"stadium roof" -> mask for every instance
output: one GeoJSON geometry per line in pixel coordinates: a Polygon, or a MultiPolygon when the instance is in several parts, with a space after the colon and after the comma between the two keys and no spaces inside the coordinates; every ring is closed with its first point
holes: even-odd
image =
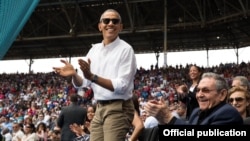
{"type": "Polygon", "coordinates": [[[109,8],[113,8],[120,12],[125,29],[121,32],[120,37],[132,45],[136,53],[155,53],[164,52],[193,51],[197,50],[234,49],[245,47],[250,45],[250,2],[247,0],[40,0],[39,4],[34,11],[17,38],[8,51],[3,60],[24,59],[53,58],[62,57],[73,57],[84,56],[90,48],[92,44],[102,41],[102,36],[97,27],[99,18],[103,11],[109,8]]]}

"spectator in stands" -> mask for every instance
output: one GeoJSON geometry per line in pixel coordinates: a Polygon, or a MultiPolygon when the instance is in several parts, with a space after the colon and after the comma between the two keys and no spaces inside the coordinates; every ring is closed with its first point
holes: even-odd
{"type": "Polygon", "coordinates": [[[21,128],[20,123],[15,122],[14,124],[13,122],[13,129],[12,134],[13,138],[12,136],[12,141],[20,141],[24,135],[23,131],[22,130],[22,126],[21,128]]]}
{"type": "MultiPolygon", "coordinates": [[[[144,122],[144,128],[152,128],[158,125],[158,122],[156,118],[155,117],[148,114],[147,111],[145,111],[146,115],[144,122]]],[[[161,88],[162,87],[156,87],[154,91],[154,92],[151,93],[152,96],[151,97],[150,96],[148,100],[152,99],[159,100],[161,98],[163,98],[163,95],[161,91],[162,91],[161,88]]],[[[146,100],[145,103],[146,105],[146,100]]]]}
{"type": "Polygon", "coordinates": [[[48,130],[54,130],[54,129],[57,125],[57,114],[56,113],[52,113],[51,116],[50,123],[48,128],[50,129],[48,130]]]}
{"type": "Polygon", "coordinates": [[[29,106],[28,111],[28,112],[31,116],[35,116],[33,115],[37,114],[37,109],[35,101],[31,101],[29,105],[27,106],[29,106]]]}
{"type": "Polygon", "coordinates": [[[176,96],[174,97],[177,97],[177,100],[175,100],[176,102],[176,109],[177,107],[176,112],[177,116],[175,116],[182,119],[186,119],[186,115],[187,109],[186,104],[182,101],[181,101],[186,95],[187,97],[188,89],[188,88],[186,84],[182,84],[176,87],[176,96]]]}
{"type": "Polygon", "coordinates": [[[96,106],[96,105],[89,104],[91,105],[87,105],[87,118],[84,125],[79,125],[75,123],[70,125],[70,127],[71,131],[75,133],[77,137],[72,141],[89,141],[90,139],[90,124],[95,114],[96,106]]]}
{"type": "Polygon", "coordinates": [[[90,128],[90,124],[94,117],[96,109],[96,105],[90,104],[87,106],[87,118],[85,123],[85,127],[90,131],[91,129],[90,128]]]}
{"type": "Polygon", "coordinates": [[[38,127],[38,126],[41,122],[46,124],[46,126],[49,126],[49,123],[46,119],[45,121],[44,114],[42,111],[38,113],[38,118],[36,122],[34,123],[36,128],[38,127]]]}
{"type": "Polygon", "coordinates": [[[6,128],[8,128],[11,133],[12,131],[12,126],[13,124],[10,120],[10,115],[6,115],[2,117],[2,121],[3,121],[1,124],[1,128],[2,130],[6,128]]]}
{"type": "Polygon", "coordinates": [[[24,127],[24,135],[21,140],[22,141],[38,141],[39,139],[39,138],[36,134],[36,132],[35,125],[32,123],[28,124],[25,124],[24,127]]]}
{"type": "Polygon", "coordinates": [[[143,86],[141,94],[140,94],[143,99],[143,100],[147,101],[149,96],[149,90],[148,86],[143,86]]]}
{"type": "Polygon", "coordinates": [[[84,101],[85,103],[90,104],[94,94],[93,95],[93,91],[90,87],[86,87],[88,88],[85,88],[84,101]]]}
{"type": "Polygon", "coordinates": [[[141,118],[144,123],[147,117],[147,112],[144,110],[142,110],[140,115],[140,119],[141,118]]]}
{"type": "Polygon", "coordinates": [[[162,98],[159,102],[153,100],[148,102],[145,108],[148,113],[156,117],[160,124],[176,124],[174,125],[180,124],[185,125],[183,124],[200,125],[228,125],[228,124],[232,125],[236,124],[243,125],[243,120],[239,113],[235,108],[230,105],[226,103],[227,97],[228,84],[225,79],[221,76],[217,74],[213,73],[204,73],[197,87],[196,93],[196,97],[199,104],[198,108],[194,109],[187,123],[185,120],[178,119],[172,115],[168,108],[168,106],[162,98]]]}
{"type": "Polygon", "coordinates": [[[132,46],[119,38],[119,33],[123,27],[121,16],[115,9],[107,9],[101,16],[98,25],[98,29],[102,32],[103,38],[102,43],[94,44],[86,56],[87,60],[79,59],[78,62],[84,77],[78,75],[74,67],[68,62],[64,60],[61,61],[66,65],[62,67],[55,67],[53,68],[56,73],[62,76],[72,76],[75,87],[85,87],[89,86],[93,89],[94,95],[94,99],[97,100],[97,109],[94,118],[91,122],[91,132],[90,136],[91,141],[121,141],[125,140],[126,135],[131,125],[134,115],[134,107],[132,99],[134,84],[134,77],[137,70],[135,55],[132,46]]]}
{"type": "Polygon", "coordinates": [[[47,141],[48,137],[47,125],[43,122],[41,122],[37,125],[36,129],[36,133],[39,138],[39,140],[43,141],[47,141]]]}
{"type": "Polygon", "coordinates": [[[158,121],[157,120],[154,116],[150,115],[146,112],[146,118],[144,122],[144,127],[146,128],[150,128],[154,127],[158,125],[158,121]]]}
{"type": "Polygon", "coordinates": [[[60,136],[61,138],[61,134],[60,130],[51,130],[49,133],[49,140],[52,141],[61,141],[60,136]]]}
{"type": "MultiPolygon", "coordinates": [[[[51,114],[50,116],[51,112],[46,108],[45,107],[43,111],[44,115],[44,122],[45,122],[47,126],[49,126],[51,118],[51,114]]],[[[53,103],[52,101],[51,103],[53,103]]]]}
{"type": "Polygon", "coordinates": [[[231,86],[234,87],[238,87],[239,86],[244,88],[248,90],[249,91],[250,91],[250,87],[249,82],[247,78],[248,77],[242,76],[235,76],[232,81],[232,82],[231,86]]]}
{"type": "Polygon", "coordinates": [[[61,141],[69,141],[73,140],[76,136],[70,129],[70,125],[74,123],[75,123],[78,125],[82,125],[84,124],[86,119],[87,113],[86,109],[77,104],[78,100],[78,95],[76,94],[71,94],[70,97],[70,102],[71,102],[69,106],[63,107],[63,108],[58,118],[57,125],[61,130],[61,141]]]}
{"type": "Polygon", "coordinates": [[[33,117],[27,116],[24,120],[23,125],[24,123],[24,125],[33,123],[32,118],[33,117]]]}
{"type": "Polygon", "coordinates": [[[12,135],[9,129],[8,128],[4,128],[2,131],[2,135],[4,139],[4,141],[12,141],[12,135]]]}
{"type": "Polygon", "coordinates": [[[176,112],[178,115],[180,119],[186,120],[186,111],[187,107],[186,106],[183,102],[179,101],[176,112]]]}
{"type": "Polygon", "coordinates": [[[90,139],[90,133],[88,129],[83,125],[78,125],[75,123],[70,125],[70,130],[75,133],[77,137],[72,140],[74,141],[89,141],[90,139]]]}
{"type": "Polygon", "coordinates": [[[91,104],[87,106],[87,118],[84,125],[79,125],[75,123],[70,125],[69,128],[70,126],[71,131],[75,133],[77,137],[72,141],[89,141],[90,137],[90,124],[93,118],[94,118],[96,107],[96,105],[93,105],[91,104]]]}
{"type": "MultiPolygon", "coordinates": [[[[5,112],[4,106],[5,108],[4,102],[2,102],[4,101],[0,101],[0,114],[2,115],[7,114],[3,112],[5,112]]],[[[3,99],[1,99],[1,95],[0,98],[1,100],[5,99],[4,98],[4,94],[2,92],[3,97],[2,95],[3,99]]]]}
{"type": "Polygon", "coordinates": [[[250,118],[250,95],[248,90],[247,90],[243,87],[232,87],[229,91],[228,98],[228,102],[234,107],[235,107],[240,114],[244,121],[246,118],[250,118]]]}
{"type": "Polygon", "coordinates": [[[140,134],[143,130],[144,127],[142,119],[140,117],[140,112],[139,105],[138,96],[134,94],[133,95],[133,101],[135,109],[134,118],[132,122],[132,126],[127,135],[128,141],[137,141],[140,134]]]}
{"type": "Polygon", "coordinates": [[[184,99],[180,101],[184,102],[187,107],[186,115],[186,119],[190,119],[189,118],[193,110],[199,106],[196,98],[196,89],[201,78],[202,72],[201,68],[195,65],[191,65],[189,69],[189,74],[188,74],[191,81],[191,84],[188,86],[189,90],[189,91],[184,99]]]}

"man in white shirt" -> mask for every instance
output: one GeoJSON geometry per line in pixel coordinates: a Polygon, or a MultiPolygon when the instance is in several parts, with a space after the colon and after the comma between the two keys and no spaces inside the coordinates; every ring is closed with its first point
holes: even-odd
{"type": "Polygon", "coordinates": [[[14,124],[13,122],[13,126],[12,129],[13,127],[12,136],[12,141],[20,141],[24,135],[23,130],[22,132],[21,127],[19,123],[15,122],[14,124]]]}
{"type": "Polygon", "coordinates": [[[9,129],[8,128],[4,128],[2,132],[3,138],[4,136],[4,141],[11,141],[12,140],[12,136],[9,129]]]}
{"type": "Polygon", "coordinates": [[[147,113],[147,118],[145,119],[144,126],[146,128],[152,128],[156,126],[158,126],[158,120],[153,116],[148,116],[148,115],[147,113]]]}
{"type": "Polygon", "coordinates": [[[73,66],[68,62],[64,60],[60,60],[66,65],[63,67],[55,67],[53,68],[56,73],[65,76],[71,76],[73,79],[73,83],[76,88],[86,87],[90,86],[93,90],[94,94],[94,98],[97,102],[96,110],[94,119],[91,122],[91,128],[90,141],[120,141],[125,140],[126,135],[131,125],[134,115],[134,107],[132,99],[134,84],[134,79],[137,69],[136,58],[132,46],[123,40],[119,38],[118,34],[123,28],[122,20],[120,15],[115,9],[108,9],[101,15],[98,27],[99,31],[102,32],[103,40],[101,43],[94,44],[86,56],[87,60],[79,59],[78,61],[83,77],[77,74],[77,72],[73,66]]]}

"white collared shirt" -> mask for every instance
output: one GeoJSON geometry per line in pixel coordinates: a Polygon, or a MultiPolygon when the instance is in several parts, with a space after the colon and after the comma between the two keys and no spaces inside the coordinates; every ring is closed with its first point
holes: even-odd
{"type": "MultiPolygon", "coordinates": [[[[114,88],[114,92],[104,88],[84,78],[82,87],[86,87],[90,85],[93,90],[94,94],[94,98],[97,100],[123,99],[126,100],[132,97],[132,92],[134,88],[134,77],[136,73],[137,67],[136,60],[133,48],[129,44],[117,37],[115,41],[105,46],[101,43],[94,44],[88,53],[86,57],[91,60],[91,66],[90,66],[92,73],[104,78],[111,80],[114,88]]],[[[83,71],[77,71],[81,74],[83,71]]]]}
{"type": "Polygon", "coordinates": [[[18,137],[20,139],[23,139],[21,138],[25,135],[24,134],[21,130],[16,131],[18,132],[14,132],[12,133],[13,135],[12,141],[18,141],[18,137]]]}

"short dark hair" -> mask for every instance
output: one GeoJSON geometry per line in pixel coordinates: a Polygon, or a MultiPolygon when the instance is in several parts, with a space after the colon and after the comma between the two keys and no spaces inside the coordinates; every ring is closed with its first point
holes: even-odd
{"type": "Polygon", "coordinates": [[[70,101],[74,103],[76,103],[78,101],[78,97],[77,94],[71,94],[70,97],[70,101]]]}
{"type": "Polygon", "coordinates": [[[100,18],[100,23],[103,17],[104,13],[109,12],[113,12],[117,13],[118,17],[122,23],[122,19],[118,11],[114,9],[109,9],[105,10],[102,14],[100,18]]]}

